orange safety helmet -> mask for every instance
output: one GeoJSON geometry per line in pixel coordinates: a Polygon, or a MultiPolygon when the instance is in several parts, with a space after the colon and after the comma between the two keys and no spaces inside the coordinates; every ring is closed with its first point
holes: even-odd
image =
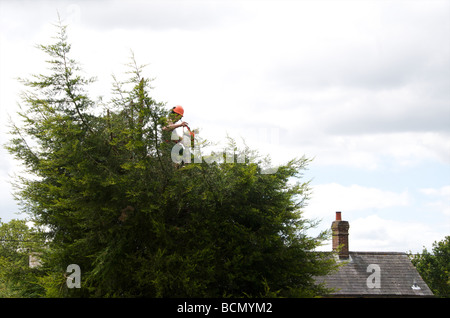
{"type": "Polygon", "coordinates": [[[172,110],[173,112],[178,114],[182,116],[184,115],[184,110],[182,106],[176,105],[178,106],[173,107],[172,110]]]}

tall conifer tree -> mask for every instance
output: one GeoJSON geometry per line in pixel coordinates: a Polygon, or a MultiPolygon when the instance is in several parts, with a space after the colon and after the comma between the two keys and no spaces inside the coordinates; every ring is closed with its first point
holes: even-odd
{"type": "Polygon", "coordinates": [[[307,237],[306,230],[313,224],[303,218],[301,210],[308,197],[310,183],[301,181],[302,172],[310,160],[304,157],[290,161],[272,174],[263,173],[261,166],[264,160],[255,158],[249,149],[240,149],[230,140],[230,148],[246,162],[223,163],[207,162],[179,165],[172,162],[170,154],[171,146],[161,136],[161,128],[165,123],[167,112],[163,104],[150,98],[150,80],[142,75],[143,71],[132,58],[128,80],[120,81],[114,78],[114,95],[111,101],[99,103],[88,96],[89,87],[94,80],[82,77],[79,66],[70,56],[70,45],[67,41],[66,28],[60,22],[54,44],[38,46],[49,55],[49,75],[38,75],[22,81],[29,89],[23,94],[22,124],[13,126],[13,138],[7,147],[24,165],[31,177],[19,177],[16,196],[37,225],[46,229],[46,248],[42,250],[42,268],[39,279],[48,296],[141,297],[312,296],[324,291],[314,283],[313,276],[327,274],[335,265],[324,254],[312,252],[326,237],[325,232],[316,237],[307,237]],[[79,264],[82,274],[81,289],[67,289],[65,274],[68,264],[79,264]]]}

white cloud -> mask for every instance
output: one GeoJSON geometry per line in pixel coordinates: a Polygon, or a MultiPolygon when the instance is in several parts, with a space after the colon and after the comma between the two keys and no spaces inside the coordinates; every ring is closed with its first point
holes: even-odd
{"type": "MultiPolygon", "coordinates": [[[[439,211],[448,217],[450,217],[450,186],[444,186],[440,188],[425,188],[420,190],[421,192],[430,197],[432,201],[426,205],[432,209],[439,211]]],[[[450,231],[450,219],[447,219],[449,233],[450,231]]]]}
{"type": "Polygon", "coordinates": [[[346,215],[356,215],[355,212],[360,213],[369,210],[378,210],[391,207],[404,206],[408,206],[412,200],[407,190],[400,193],[356,185],[345,186],[335,183],[317,185],[312,187],[313,192],[310,200],[305,210],[305,216],[308,218],[320,218],[329,216],[336,211],[345,211],[346,215]]]}
{"type": "Polygon", "coordinates": [[[305,154],[310,157],[315,157],[314,163],[318,165],[337,165],[346,166],[368,170],[379,170],[385,168],[386,160],[393,166],[412,168],[424,162],[440,162],[446,164],[450,163],[450,134],[441,134],[433,132],[408,132],[350,135],[328,135],[314,128],[308,131],[303,130],[301,126],[297,130],[294,127],[280,130],[280,141],[284,147],[283,155],[288,158],[301,154],[305,154]]]}
{"type": "Polygon", "coordinates": [[[0,219],[4,222],[9,222],[9,220],[15,218],[19,218],[18,214],[19,210],[16,202],[12,195],[15,190],[11,184],[11,177],[7,174],[11,173],[14,163],[9,161],[7,156],[3,155],[7,152],[4,150],[0,150],[0,153],[2,156],[0,160],[0,167],[3,169],[0,169],[0,219]],[[6,171],[5,167],[9,167],[8,172],[6,171]]]}
{"type": "Polygon", "coordinates": [[[410,250],[413,252],[421,252],[423,246],[430,247],[434,241],[442,239],[442,235],[426,224],[412,221],[396,221],[382,218],[376,215],[369,215],[369,216],[356,219],[350,222],[349,238],[350,240],[350,250],[359,251],[391,251],[406,252],[410,250]]]}
{"type": "Polygon", "coordinates": [[[444,186],[442,187],[437,189],[433,188],[427,188],[421,189],[421,192],[427,195],[437,196],[441,196],[446,198],[450,200],[450,186],[444,186]]]}

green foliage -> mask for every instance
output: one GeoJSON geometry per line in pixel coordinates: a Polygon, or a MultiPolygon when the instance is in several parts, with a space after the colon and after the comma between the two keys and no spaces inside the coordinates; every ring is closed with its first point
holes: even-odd
{"type": "Polygon", "coordinates": [[[446,236],[442,241],[434,242],[432,252],[428,252],[426,248],[424,248],[421,254],[410,254],[411,261],[434,294],[436,297],[450,297],[450,236],[446,236]]]}
{"type": "Polygon", "coordinates": [[[39,253],[43,244],[39,231],[35,229],[30,229],[26,224],[26,220],[17,220],[13,219],[8,223],[2,223],[0,219],[0,298],[19,297],[36,297],[43,291],[38,282],[36,274],[39,272],[39,269],[29,268],[29,255],[32,253],[39,253]]]}
{"type": "Polygon", "coordinates": [[[49,61],[51,74],[34,76],[34,80],[21,80],[30,89],[22,96],[27,108],[20,113],[23,118],[23,127],[13,126],[13,138],[7,148],[26,168],[31,177],[19,177],[16,196],[37,225],[46,229],[45,236],[49,246],[41,254],[42,264],[36,279],[41,286],[42,296],[57,297],[287,297],[315,296],[324,291],[314,283],[313,276],[327,274],[334,266],[334,262],[323,254],[311,252],[325,239],[325,232],[314,238],[306,236],[305,231],[313,224],[302,218],[301,210],[308,196],[308,182],[301,182],[301,172],[310,161],[303,157],[290,161],[273,174],[263,174],[260,168],[264,160],[256,158],[250,148],[238,149],[230,139],[230,147],[237,157],[246,158],[245,163],[194,163],[179,165],[172,162],[170,152],[173,145],[164,141],[160,132],[168,113],[163,104],[155,101],[149,96],[150,80],[142,76],[142,70],[132,58],[129,79],[122,82],[114,77],[113,98],[105,104],[92,101],[86,92],[93,80],[80,77],[78,64],[69,58],[70,46],[66,40],[66,28],[60,25],[55,44],[38,46],[53,59],[49,61]],[[78,264],[82,272],[82,289],[68,289],[65,283],[65,272],[68,264],[78,264]]]}

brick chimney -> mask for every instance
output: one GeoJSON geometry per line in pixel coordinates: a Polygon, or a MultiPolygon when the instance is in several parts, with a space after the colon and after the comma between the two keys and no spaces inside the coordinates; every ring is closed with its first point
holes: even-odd
{"type": "Polygon", "coordinates": [[[339,259],[348,259],[349,255],[349,244],[348,239],[349,221],[342,221],[341,216],[341,212],[336,212],[336,220],[332,222],[332,227],[331,225],[332,233],[332,247],[333,251],[338,251],[339,259]]]}

